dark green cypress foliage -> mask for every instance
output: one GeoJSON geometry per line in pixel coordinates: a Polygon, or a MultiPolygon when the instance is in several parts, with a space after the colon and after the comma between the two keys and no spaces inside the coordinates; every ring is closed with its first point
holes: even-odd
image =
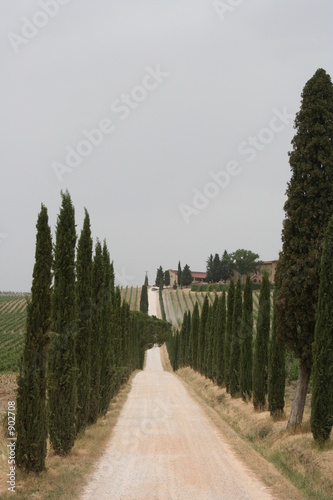
{"type": "Polygon", "coordinates": [[[322,443],[329,439],[333,423],[333,289],[332,285],[333,281],[333,216],[330,221],[326,232],[322,255],[319,293],[313,351],[313,357],[314,361],[313,370],[313,384],[311,406],[311,429],[314,439],[320,443],[322,443]]]}
{"type": "Polygon", "coordinates": [[[102,253],[103,265],[103,293],[102,316],[102,324],[100,340],[100,391],[99,410],[100,414],[105,415],[107,411],[113,394],[113,377],[115,372],[114,365],[114,357],[112,337],[113,332],[112,323],[112,291],[114,286],[109,252],[105,241],[104,241],[102,253]]]}
{"type": "Polygon", "coordinates": [[[31,294],[31,300],[27,308],[27,319],[24,350],[20,366],[20,372],[18,379],[16,425],[17,438],[16,447],[16,457],[17,465],[27,471],[40,472],[45,468],[45,464],[47,436],[46,378],[46,352],[49,342],[48,331],[50,324],[51,307],[52,255],[52,242],[46,207],[42,205],[36,225],[37,230],[35,256],[31,294]]]}
{"type": "Polygon", "coordinates": [[[235,288],[233,279],[231,278],[228,291],[227,306],[226,330],[225,345],[224,361],[225,369],[225,375],[226,391],[229,392],[230,388],[230,360],[231,350],[232,334],[233,314],[234,300],[235,292],[235,288]]]}
{"type": "Polygon", "coordinates": [[[235,293],[234,306],[233,313],[232,336],[230,359],[230,394],[233,398],[239,396],[240,392],[240,346],[242,331],[242,300],[241,279],[239,278],[237,282],[235,293]]]}
{"type": "Polygon", "coordinates": [[[285,392],[285,381],[286,377],[285,368],[285,346],[279,342],[277,329],[276,312],[276,293],[274,293],[274,309],[272,327],[272,336],[270,344],[269,357],[268,384],[268,403],[270,414],[273,416],[278,415],[283,413],[284,406],[285,402],[284,398],[285,392]]]}
{"type": "Polygon", "coordinates": [[[251,398],[252,394],[252,381],[253,359],[252,345],[253,343],[253,307],[252,282],[249,274],[247,276],[244,291],[244,299],[242,325],[242,335],[240,359],[240,387],[242,399],[245,401],[251,398]]]}
{"type": "Polygon", "coordinates": [[[292,142],[294,150],[288,155],[292,174],[286,193],[288,198],[284,206],[285,216],[282,233],[282,251],[278,262],[275,279],[278,292],[277,303],[278,323],[284,326],[278,329],[281,339],[300,361],[298,381],[288,427],[293,429],[302,423],[303,414],[312,366],[312,346],[314,339],[320,275],[320,260],[325,231],[333,211],[333,88],[330,76],[322,69],[318,69],[306,84],[303,90],[301,107],[296,116],[294,128],[296,132],[292,142]]]}
{"type": "Polygon", "coordinates": [[[140,311],[145,313],[148,314],[148,280],[146,275],[144,286],[143,284],[141,291],[140,304],[140,311]]]}
{"type": "Polygon", "coordinates": [[[197,362],[198,360],[198,340],[200,321],[199,311],[198,307],[198,303],[196,301],[193,311],[192,315],[191,328],[191,333],[192,353],[192,357],[190,361],[190,366],[195,370],[197,370],[198,366],[197,362]]]}
{"type": "Polygon", "coordinates": [[[206,294],[203,304],[201,313],[199,330],[198,341],[198,369],[201,374],[204,374],[204,364],[205,344],[205,340],[206,324],[208,317],[209,304],[208,299],[208,295],[206,294]]]}
{"type": "Polygon", "coordinates": [[[92,273],[92,303],[93,307],[92,314],[92,329],[91,352],[91,389],[89,411],[89,423],[95,423],[99,414],[100,401],[99,403],[100,389],[100,355],[101,337],[102,321],[103,299],[103,284],[104,280],[103,269],[102,247],[100,241],[97,241],[95,248],[95,252],[93,260],[92,273]]]}
{"type": "Polygon", "coordinates": [[[192,356],[191,346],[190,342],[191,330],[191,314],[189,310],[187,313],[186,336],[185,349],[185,356],[184,363],[185,367],[190,365],[190,360],[192,356]]]}
{"type": "Polygon", "coordinates": [[[270,328],[270,286],[268,274],[264,273],[260,291],[257,327],[257,332],[255,342],[253,368],[253,404],[255,409],[261,410],[265,409],[267,389],[268,365],[268,348],[270,328]]]}
{"type": "Polygon", "coordinates": [[[222,384],[224,380],[224,359],[225,345],[226,323],[226,295],[224,290],[222,295],[219,299],[218,304],[217,320],[216,335],[216,381],[218,385],[222,384]]]}
{"type": "Polygon", "coordinates": [[[73,447],[76,435],[77,375],[75,348],[75,337],[77,333],[76,316],[75,281],[75,256],[76,236],[74,208],[69,193],[62,193],[62,206],[58,218],[56,230],[56,239],[54,261],[54,280],[52,314],[53,331],[57,333],[52,341],[49,356],[49,384],[48,388],[50,440],[55,453],[59,455],[67,455],[73,447]]]}
{"type": "Polygon", "coordinates": [[[90,218],[86,209],[82,232],[78,241],[77,256],[77,280],[76,289],[77,311],[78,326],[76,346],[76,354],[78,374],[77,379],[77,392],[78,396],[77,417],[77,432],[85,428],[88,423],[89,410],[91,387],[90,389],[91,350],[92,322],[92,253],[93,245],[90,226],[90,218]]]}
{"type": "Polygon", "coordinates": [[[212,361],[212,353],[213,331],[213,317],[212,306],[209,306],[208,311],[208,315],[205,327],[205,341],[204,364],[204,369],[203,374],[209,379],[211,375],[212,361]]]}
{"type": "Polygon", "coordinates": [[[180,332],[179,340],[178,359],[178,367],[183,367],[185,364],[185,358],[186,338],[187,318],[187,313],[185,310],[183,317],[182,326],[180,332]]]}

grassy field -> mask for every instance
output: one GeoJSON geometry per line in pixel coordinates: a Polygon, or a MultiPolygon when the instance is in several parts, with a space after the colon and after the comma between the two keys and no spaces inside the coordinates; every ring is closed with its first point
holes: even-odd
{"type": "Polygon", "coordinates": [[[140,311],[140,309],[141,287],[122,287],[121,290],[121,298],[122,302],[126,302],[130,305],[130,309],[134,311],[140,311]]]}
{"type": "Polygon", "coordinates": [[[10,294],[0,293],[0,373],[16,371],[18,367],[17,363],[23,349],[25,326],[26,328],[26,306],[28,294],[10,294]]]}

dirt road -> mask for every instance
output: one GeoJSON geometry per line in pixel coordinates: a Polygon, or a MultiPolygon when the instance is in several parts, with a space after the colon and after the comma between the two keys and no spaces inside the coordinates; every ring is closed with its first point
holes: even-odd
{"type": "Polygon", "coordinates": [[[272,498],[261,482],[254,477],[235,456],[214,425],[203,412],[199,405],[191,398],[182,384],[174,374],[163,371],[160,358],[160,349],[155,347],[147,352],[147,361],[145,370],[137,374],[133,381],[131,391],[120,415],[112,438],[90,482],[86,488],[82,500],[94,499],[131,500],[189,499],[193,500],[218,499],[267,499],[272,498]]]}

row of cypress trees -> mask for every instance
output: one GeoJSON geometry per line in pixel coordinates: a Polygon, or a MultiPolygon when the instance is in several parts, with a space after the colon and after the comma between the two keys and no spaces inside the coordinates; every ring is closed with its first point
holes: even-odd
{"type": "Polygon", "coordinates": [[[190,366],[219,385],[224,385],[232,397],[241,397],[245,401],[252,399],[255,410],[262,410],[266,407],[268,395],[268,406],[272,416],[283,412],[285,383],[285,350],[278,342],[276,332],[276,323],[273,318],[272,334],[270,339],[270,285],[268,275],[264,274],[260,292],[258,317],[256,333],[254,337],[253,314],[252,281],[248,275],[243,294],[240,278],[236,283],[231,279],[227,295],[225,291],[219,296],[215,295],[215,299],[212,305],[209,304],[208,293],[205,297],[200,315],[197,302],[191,315],[190,311],[185,311],[181,330],[174,333],[167,344],[170,360],[174,370],[184,366],[190,366]]]}
{"type": "Polygon", "coordinates": [[[128,303],[121,304],[120,289],[115,287],[113,266],[105,240],[103,245],[97,240],[94,255],[89,215],[86,210],[82,231],[76,248],[75,213],[70,194],[61,192],[62,204],[56,226],[56,242],[53,250],[46,206],[42,205],[37,224],[36,248],[31,297],[27,307],[27,324],[24,351],[20,364],[17,395],[17,465],[28,471],[41,472],[45,467],[48,435],[54,452],[59,455],[68,455],[79,433],[107,411],[110,401],[132,370],[142,367],[144,354],[140,340],[140,332],[135,315],[131,315],[128,303]]]}

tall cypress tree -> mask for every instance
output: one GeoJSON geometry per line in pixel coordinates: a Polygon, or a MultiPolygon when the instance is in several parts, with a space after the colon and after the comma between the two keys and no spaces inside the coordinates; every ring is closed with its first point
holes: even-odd
{"type": "Polygon", "coordinates": [[[219,299],[218,308],[217,322],[216,337],[216,381],[218,385],[222,384],[224,380],[224,358],[225,344],[226,322],[226,295],[224,290],[222,295],[219,299]]]}
{"type": "Polygon", "coordinates": [[[89,409],[91,388],[91,349],[92,325],[92,252],[93,245],[90,226],[90,218],[86,208],[83,227],[78,243],[77,254],[77,277],[76,292],[78,323],[76,350],[77,367],[78,371],[77,384],[78,403],[77,410],[77,430],[78,432],[88,424],[89,409]]]}
{"type": "Polygon", "coordinates": [[[91,351],[91,390],[89,410],[89,423],[95,423],[98,417],[100,405],[99,399],[100,393],[100,359],[101,355],[100,352],[101,338],[102,320],[103,298],[103,283],[104,281],[103,266],[102,247],[100,241],[97,241],[95,247],[95,252],[93,260],[92,273],[92,303],[93,307],[92,314],[92,328],[91,351]]]}
{"type": "Polygon", "coordinates": [[[48,222],[47,208],[42,204],[37,223],[37,230],[35,256],[31,294],[31,300],[27,308],[27,321],[23,357],[20,364],[20,373],[18,378],[16,426],[17,431],[16,454],[17,465],[28,471],[41,472],[45,467],[47,435],[46,379],[46,351],[49,342],[48,331],[50,324],[51,309],[52,251],[51,231],[48,222]]]}
{"type": "Polygon", "coordinates": [[[182,289],[182,273],[181,264],[179,260],[178,267],[177,275],[178,281],[178,287],[179,285],[182,289]]]}
{"type": "Polygon", "coordinates": [[[208,295],[206,294],[203,304],[200,318],[200,322],[198,340],[198,369],[201,374],[204,374],[204,362],[205,346],[205,342],[206,324],[208,317],[209,304],[208,299],[208,295]]]}
{"type": "Polygon", "coordinates": [[[77,373],[75,349],[75,337],[77,332],[76,317],[75,282],[75,256],[76,236],[74,208],[69,193],[62,193],[62,206],[57,220],[54,262],[54,281],[52,311],[52,322],[53,330],[56,334],[51,344],[48,367],[49,367],[49,382],[48,391],[50,440],[55,453],[59,455],[65,455],[69,453],[74,444],[76,433],[77,379],[77,373]]]}
{"type": "Polygon", "coordinates": [[[285,402],[284,398],[285,392],[285,380],[286,376],[285,369],[285,345],[280,342],[278,338],[276,315],[276,291],[274,294],[274,300],[272,330],[272,336],[270,344],[269,359],[268,382],[268,405],[271,416],[282,414],[283,412],[285,402]]]}
{"type": "Polygon", "coordinates": [[[253,357],[252,351],[253,337],[253,307],[252,282],[249,274],[247,276],[244,291],[244,300],[242,324],[242,334],[240,358],[240,387],[242,399],[245,401],[251,397],[252,393],[252,373],[253,365],[252,361],[253,357]]]}
{"type": "Polygon", "coordinates": [[[241,278],[239,277],[236,287],[235,294],[233,313],[232,336],[230,359],[230,394],[233,398],[239,396],[240,392],[240,344],[242,332],[242,301],[241,278]]]}
{"type": "Polygon", "coordinates": [[[205,327],[205,343],[204,362],[204,366],[203,373],[207,378],[211,378],[212,356],[213,329],[213,315],[212,306],[209,305],[208,311],[208,315],[205,327]]]}
{"type": "Polygon", "coordinates": [[[213,328],[212,351],[212,360],[211,377],[213,381],[216,381],[217,373],[217,356],[218,330],[218,326],[219,304],[219,299],[217,294],[216,293],[213,305],[213,328]]]}
{"type": "Polygon", "coordinates": [[[148,280],[146,276],[144,284],[141,289],[140,306],[140,311],[145,313],[148,314],[148,280]]]}
{"type": "Polygon", "coordinates": [[[260,410],[265,409],[267,389],[268,365],[268,350],[270,327],[270,285],[267,271],[263,277],[260,291],[257,327],[257,332],[255,340],[254,358],[253,367],[253,404],[255,409],[260,410]]]}
{"type": "Polygon", "coordinates": [[[192,358],[190,364],[190,366],[195,370],[199,369],[198,368],[198,341],[200,321],[199,311],[198,307],[198,303],[196,301],[193,311],[192,315],[191,328],[191,332],[192,354],[192,358]]]}
{"type": "Polygon", "coordinates": [[[112,291],[114,286],[109,252],[107,246],[106,241],[104,240],[102,253],[103,267],[103,284],[102,291],[103,299],[102,301],[100,341],[100,390],[99,411],[103,416],[107,412],[113,392],[113,376],[115,372],[114,361],[113,343],[112,338],[113,333],[112,316],[112,291]]]}
{"type": "Polygon", "coordinates": [[[226,334],[225,341],[224,366],[225,364],[225,375],[226,391],[229,392],[230,388],[230,360],[231,348],[232,336],[233,314],[234,300],[235,292],[235,288],[233,279],[231,278],[228,291],[227,306],[226,334]]]}
{"type": "Polygon", "coordinates": [[[321,443],[329,439],[333,423],[333,316],[333,290],[332,286],[333,274],[333,216],[330,221],[326,232],[321,262],[320,284],[313,352],[314,361],[313,372],[313,384],[311,406],[311,429],[314,439],[321,443]]]}
{"type": "Polygon", "coordinates": [[[282,248],[275,278],[278,291],[277,304],[277,320],[284,327],[278,330],[282,340],[300,361],[299,374],[293,405],[287,427],[294,428],[302,423],[303,414],[312,365],[312,344],[314,340],[316,307],[318,300],[321,252],[326,228],[333,209],[333,87],[330,76],[322,69],[318,69],[312,78],[308,81],[303,89],[301,107],[296,116],[295,123],[296,133],[292,141],[293,147],[289,161],[292,174],[287,190],[287,200],[284,206],[285,216],[282,233],[282,248]]]}

